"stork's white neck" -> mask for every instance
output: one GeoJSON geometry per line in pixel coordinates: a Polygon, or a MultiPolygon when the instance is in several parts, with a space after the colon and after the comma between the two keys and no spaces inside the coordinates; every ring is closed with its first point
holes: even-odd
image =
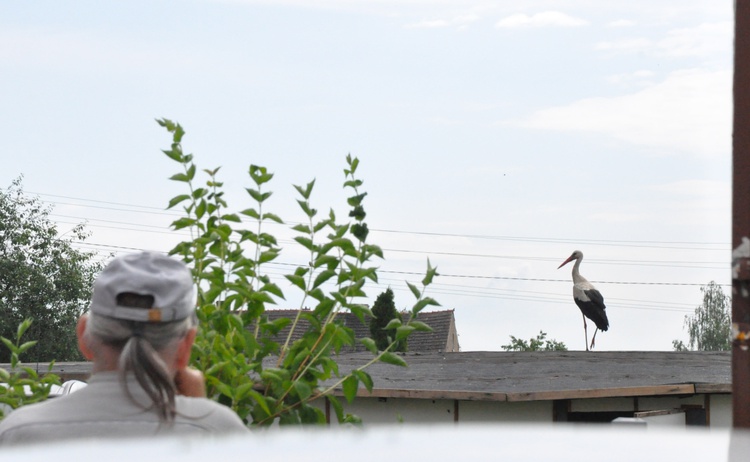
{"type": "Polygon", "coordinates": [[[582,258],[581,258],[576,259],[576,260],[572,270],[572,277],[574,284],[577,284],[583,282],[588,282],[587,279],[582,276],[579,271],[579,268],[582,261],[582,258]]]}

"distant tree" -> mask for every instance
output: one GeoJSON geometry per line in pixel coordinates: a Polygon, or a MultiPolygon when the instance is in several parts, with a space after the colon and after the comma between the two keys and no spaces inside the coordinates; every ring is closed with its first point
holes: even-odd
{"type": "MultiPolygon", "coordinates": [[[[385,329],[394,318],[402,322],[402,317],[395,307],[394,292],[389,288],[379,295],[376,299],[371,310],[374,317],[370,319],[369,326],[370,332],[377,347],[381,351],[386,349],[396,337],[396,328],[385,329]]],[[[407,349],[407,340],[404,339],[397,342],[391,351],[405,352],[407,349]]]]}
{"type": "MultiPolygon", "coordinates": [[[[16,338],[18,327],[25,319],[34,319],[25,336],[37,342],[36,346],[24,354],[25,362],[44,361],[68,361],[82,359],[77,347],[75,328],[78,317],[86,310],[93,281],[101,266],[93,260],[93,254],[76,250],[72,245],[73,240],[83,241],[87,237],[83,225],[76,226],[63,237],[59,235],[55,223],[49,219],[50,208],[43,205],[39,199],[25,196],[18,177],[7,190],[0,190],[0,336],[10,339],[16,338]]],[[[10,362],[10,352],[0,348],[0,362],[10,362]]]]}
{"type": "Polygon", "coordinates": [[[540,330],[540,333],[535,338],[531,338],[528,342],[511,335],[510,338],[512,343],[500,347],[506,351],[568,351],[566,345],[562,342],[557,341],[553,339],[547,340],[546,338],[547,334],[540,330]]]}
{"type": "Polygon", "coordinates": [[[703,303],[695,309],[693,315],[685,315],[684,325],[687,329],[689,337],[687,346],[682,340],[673,340],[673,347],[675,351],[687,351],[691,350],[706,351],[725,351],[731,349],[731,300],[716,282],[712,281],[700,289],[703,294],[703,303]]]}

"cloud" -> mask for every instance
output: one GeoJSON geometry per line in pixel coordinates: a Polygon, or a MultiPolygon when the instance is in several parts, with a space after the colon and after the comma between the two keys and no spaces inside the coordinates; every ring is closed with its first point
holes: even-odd
{"type": "Polygon", "coordinates": [[[647,52],[653,49],[654,46],[652,41],[644,38],[629,38],[615,41],[603,42],[595,44],[595,50],[601,51],[632,54],[633,53],[640,53],[647,52]]]}
{"type": "Polygon", "coordinates": [[[732,50],[733,28],[732,22],[720,22],[716,23],[707,23],[691,28],[674,29],[667,32],[665,37],[655,40],[642,37],[600,42],[595,45],[595,49],[599,51],[621,54],[633,54],[642,53],[658,57],[713,57],[726,54],[727,50],[732,50]]]}
{"type": "Polygon", "coordinates": [[[429,20],[425,20],[414,23],[411,23],[404,26],[406,28],[433,28],[456,27],[463,29],[471,23],[481,18],[477,15],[473,14],[467,14],[465,15],[460,15],[448,20],[444,19],[429,20]]]}
{"type": "Polygon", "coordinates": [[[425,20],[416,23],[408,24],[404,27],[409,28],[436,28],[447,27],[451,25],[450,21],[442,20],[425,20]]]}
{"type": "Polygon", "coordinates": [[[695,179],[691,180],[683,180],[649,187],[652,191],[663,192],[676,196],[685,197],[706,197],[710,199],[709,201],[715,204],[720,203],[729,203],[731,196],[731,186],[728,182],[722,181],[702,180],[695,179]]]}
{"type": "Polygon", "coordinates": [[[496,28],[544,27],[576,27],[588,25],[587,21],[582,19],[573,17],[561,12],[553,11],[545,11],[547,12],[538,13],[531,16],[524,14],[515,14],[504,18],[496,23],[496,28]]]}
{"type": "Polygon", "coordinates": [[[158,68],[168,66],[195,67],[195,49],[189,52],[165,49],[131,39],[127,40],[102,36],[94,33],[50,30],[38,28],[9,28],[0,29],[0,60],[3,64],[77,73],[100,72],[130,72],[137,70],[158,68]]]}
{"type": "Polygon", "coordinates": [[[724,156],[731,151],[731,71],[710,71],[694,69],[673,72],[663,81],[631,94],[613,97],[600,97],[583,99],[564,106],[543,109],[516,123],[520,126],[534,129],[593,133],[608,136],[634,144],[669,153],[688,153],[701,156],[724,156]]]}
{"type": "Polygon", "coordinates": [[[634,21],[622,19],[620,20],[616,20],[611,22],[607,24],[607,27],[619,28],[624,27],[631,27],[637,25],[634,21]]]}
{"type": "Polygon", "coordinates": [[[631,73],[616,74],[607,77],[607,82],[614,85],[618,85],[628,87],[643,87],[655,84],[652,80],[656,75],[653,71],[647,70],[639,70],[631,73]]]}
{"type": "Polygon", "coordinates": [[[686,28],[673,30],[667,33],[667,37],[657,43],[657,47],[659,52],[664,55],[673,57],[696,56],[710,56],[719,53],[726,53],[726,50],[732,50],[733,32],[733,25],[731,21],[718,23],[702,24],[693,28],[686,28]]]}

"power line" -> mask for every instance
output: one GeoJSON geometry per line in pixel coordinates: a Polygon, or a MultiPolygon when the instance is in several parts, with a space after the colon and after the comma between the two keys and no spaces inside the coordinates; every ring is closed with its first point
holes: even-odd
{"type": "MultiPolygon", "coordinates": [[[[519,236],[501,236],[470,234],[444,233],[421,231],[383,229],[377,228],[370,228],[371,231],[386,233],[448,237],[468,238],[490,240],[502,240],[532,242],[601,245],[621,247],[636,247],[693,250],[729,250],[731,246],[729,243],[690,241],[629,240],[585,239],[541,237],[519,236]],[[701,246],[724,246],[724,249],[706,249],[690,247],[673,247],[677,245],[682,246],[686,245],[701,246]]],[[[55,197],[85,202],[89,202],[133,208],[140,208],[144,211],[106,207],[100,207],[82,204],[73,204],[65,202],[43,201],[51,204],[68,205],[127,212],[157,214],[177,216],[183,215],[178,212],[173,212],[163,208],[115,202],[104,201],[41,193],[29,192],[37,195],[55,197]]],[[[297,222],[288,222],[292,225],[297,222]]]]}

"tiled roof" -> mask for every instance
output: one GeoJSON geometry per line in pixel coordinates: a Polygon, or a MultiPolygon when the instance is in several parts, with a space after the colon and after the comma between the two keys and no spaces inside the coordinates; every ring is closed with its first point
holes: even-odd
{"type": "MultiPolygon", "coordinates": [[[[418,353],[454,351],[458,351],[458,344],[453,309],[444,311],[422,312],[418,314],[418,319],[433,328],[433,332],[413,332],[408,339],[408,351],[418,353]]],[[[354,314],[347,312],[342,312],[337,315],[337,321],[354,331],[356,338],[371,337],[368,324],[361,322],[354,314]]],[[[296,317],[298,310],[283,310],[267,310],[265,313],[271,321],[284,317],[292,319],[296,317]]],[[[299,324],[291,340],[299,339],[308,326],[307,320],[301,319],[299,324]]],[[[341,353],[350,353],[367,351],[361,343],[354,346],[342,348],[341,353]]],[[[279,333],[278,337],[282,342],[288,335],[291,326],[288,326],[279,333]]]]}

